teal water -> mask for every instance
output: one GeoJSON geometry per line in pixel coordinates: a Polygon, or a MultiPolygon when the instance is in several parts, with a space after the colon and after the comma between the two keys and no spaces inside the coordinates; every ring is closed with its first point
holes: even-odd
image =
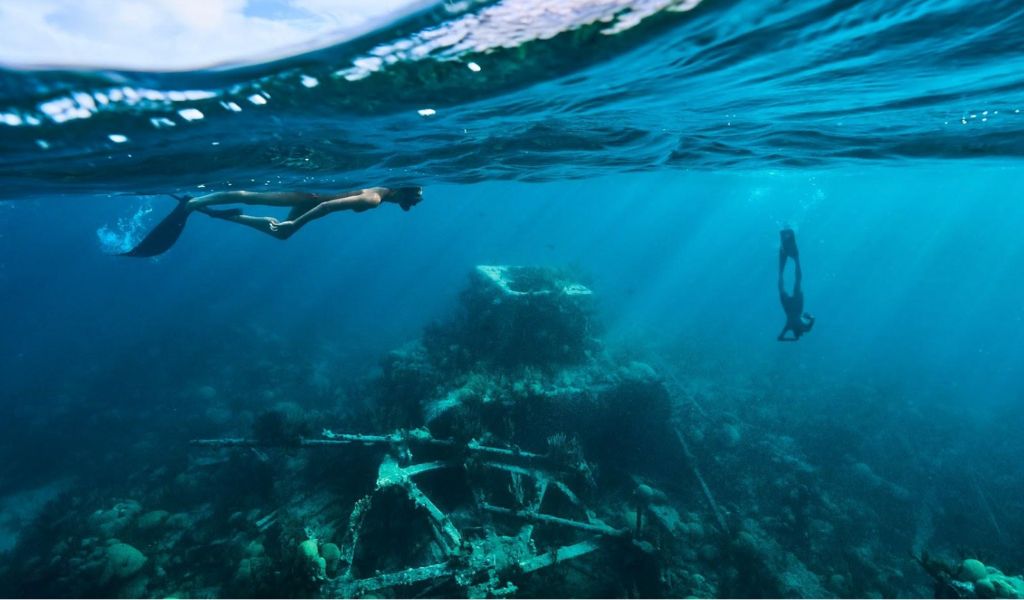
{"type": "MultiPolygon", "coordinates": [[[[646,362],[671,386],[678,418],[731,526],[720,528],[680,458],[650,457],[676,475],[650,480],[710,532],[701,539],[660,546],[660,568],[677,582],[662,588],[588,587],[569,577],[519,582],[524,595],[549,595],[916,596],[942,593],[911,556],[925,550],[953,563],[973,556],[1012,575],[1024,571],[1020,426],[1024,388],[1024,252],[1021,166],[1024,95],[1018,48],[1024,13],[1015,3],[909,2],[704,2],[683,13],[640,2],[653,13],[633,28],[610,34],[578,15],[456,36],[456,42],[434,45],[432,31],[462,28],[459,20],[520,5],[484,3],[454,14],[439,6],[345,44],[267,64],[187,74],[0,71],[0,305],[7,316],[0,340],[0,456],[2,587],[4,595],[329,595],[322,587],[293,587],[292,553],[305,524],[298,515],[276,533],[244,538],[236,513],[271,510],[321,488],[350,510],[346,474],[333,483],[291,454],[267,484],[251,455],[232,458],[233,480],[187,448],[189,438],[248,435],[256,416],[285,402],[305,410],[310,423],[377,425],[351,416],[374,402],[382,357],[454,314],[475,264],[517,264],[568,268],[594,291],[601,343],[621,363],[646,362]],[[424,186],[424,201],[407,214],[393,207],[317,221],[286,242],[197,214],[172,250],[152,260],[117,257],[174,205],[168,193],[240,189],[330,189],[410,183],[424,186]],[[196,539],[161,537],[130,524],[118,536],[149,558],[130,578],[107,577],[85,545],[88,515],[128,499],[190,518],[196,539]],[[778,230],[793,226],[800,244],[807,307],[819,320],[796,345],[775,341],[784,320],[776,289],[778,230]],[[246,588],[236,573],[247,540],[260,539],[279,578],[246,588]],[[812,574],[794,583],[764,573],[795,560],[812,574]],[[354,68],[390,48],[396,59],[356,80],[354,68]],[[394,49],[396,39],[430,47],[423,59],[394,49]],[[742,531],[759,540],[751,552],[742,531]]],[[[463,588],[403,589],[396,595],[465,593],[463,588]]],[[[621,484],[607,467],[597,490],[621,484]]],[[[615,501],[594,493],[604,519],[615,501]]]]}

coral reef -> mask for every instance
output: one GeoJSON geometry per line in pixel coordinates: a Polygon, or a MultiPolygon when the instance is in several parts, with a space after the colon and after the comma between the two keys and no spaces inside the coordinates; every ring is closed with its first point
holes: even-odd
{"type": "Polygon", "coordinates": [[[379,462],[375,483],[364,482],[365,495],[355,501],[344,533],[334,530],[339,543],[321,546],[312,538],[300,542],[297,562],[322,593],[353,597],[392,589],[404,595],[435,589],[458,595],[511,595],[530,585],[529,575],[600,552],[601,576],[590,583],[591,595],[622,595],[622,580],[652,596],[662,594],[656,546],[647,537],[672,535],[674,520],[664,494],[635,478],[672,477],[676,470],[671,460],[656,459],[678,455],[679,449],[670,421],[672,404],[655,370],[639,361],[617,362],[607,355],[593,336],[591,290],[556,271],[537,268],[481,266],[473,272],[457,313],[450,321],[427,328],[423,339],[387,356],[377,385],[378,397],[356,421],[394,432],[341,434],[325,428],[319,436],[283,435],[263,417],[253,438],[199,440],[200,446],[257,448],[292,447],[335,452],[334,448],[375,448],[379,462]],[[636,581],[632,575],[644,563],[651,579],[636,581]],[[632,567],[608,569],[609,562],[632,567]]]}
{"type": "MultiPolygon", "coordinates": [[[[1024,582],[968,555],[944,562],[923,554],[939,518],[926,503],[916,503],[900,475],[868,453],[839,455],[832,447],[845,432],[808,410],[794,410],[797,395],[772,383],[695,371],[701,357],[673,358],[664,352],[612,349],[600,338],[592,291],[562,270],[484,265],[473,270],[451,318],[427,326],[421,337],[383,356],[379,371],[343,389],[318,362],[313,375],[278,356],[266,372],[186,386],[203,406],[203,420],[176,433],[173,444],[151,443],[148,456],[161,458],[128,471],[119,487],[77,486],[50,503],[0,565],[1,590],[12,596],[209,597],[435,597],[714,597],[883,597],[928,595],[929,575],[939,597],[1021,598],[1024,582]],[[275,382],[255,389],[231,384],[260,376],[275,382]],[[300,388],[313,392],[316,402],[304,402],[300,388]],[[907,551],[913,546],[919,554],[917,569],[907,551]]],[[[863,394],[864,413],[884,420],[885,414],[863,394]]]]}
{"type": "Polygon", "coordinates": [[[428,332],[424,342],[436,365],[463,369],[472,364],[485,363],[496,366],[532,365],[546,367],[581,361],[596,347],[591,309],[592,291],[560,271],[536,267],[481,265],[473,271],[469,284],[462,294],[460,311],[448,322],[428,332]]]}
{"type": "Polygon", "coordinates": [[[669,423],[672,403],[654,369],[637,361],[618,362],[607,355],[594,335],[590,290],[557,272],[537,268],[481,266],[476,268],[453,320],[427,329],[422,340],[386,357],[380,395],[381,427],[424,425],[439,436],[460,439],[498,439],[510,444],[541,449],[552,435],[564,435],[577,440],[588,457],[603,464],[616,463],[626,468],[655,469],[663,465],[645,458],[678,452],[669,423]]]}
{"type": "Polygon", "coordinates": [[[954,598],[1015,599],[1024,598],[1024,576],[1008,576],[996,567],[987,565],[975,558],[968,558],[958,563],[931,557],[924,552],[917,560],[933,579],[935,583],[935,596],[941,598],[954,598]]]}

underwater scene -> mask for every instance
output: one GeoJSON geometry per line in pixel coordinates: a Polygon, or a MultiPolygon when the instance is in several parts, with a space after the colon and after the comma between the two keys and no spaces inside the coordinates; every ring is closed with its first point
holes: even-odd
{"type": "MultiPolygon", "coordinates": [[[[1024,598],[1024,3],[951,0],[468,0],[421,3],[287,52],[180,68],[4,62],[0,74],[0,437],[0,597],[248,597],[659,597],[1024,598]]],[[[317,4],[306,0],[240,0],[227,4],[270,23],[277,10],[317,4]]],[[[31,3],[0,4],[7,23],[31,3]]],[[[225,2],[183,3],[195,14],[225,2]]],[[[46,17],[58,24],[78,18],[69,10],[46,17]]]]}

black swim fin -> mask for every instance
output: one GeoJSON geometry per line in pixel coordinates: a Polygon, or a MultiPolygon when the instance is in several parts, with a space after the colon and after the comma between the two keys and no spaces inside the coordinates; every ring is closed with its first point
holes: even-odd
{"type": "Polygon", "coordinates": [[[228,219],[242,215],[242,210],[238,208],[226,209],[216,209],[205,207],[197,209],[197,210],[211,217],[224,219],[228,219]]]}
{"type": "Polygon", "coordinates": [[[159,223],[131,250],[121,254],[121,256],[142,257],[149,257],[156,256],[165,252],[177,241],[183,230],[190,212],[186,211],[186,206],[190,197],[186,195],[178,196],[173,196],[179,202],[174,210],[159,223]]]}

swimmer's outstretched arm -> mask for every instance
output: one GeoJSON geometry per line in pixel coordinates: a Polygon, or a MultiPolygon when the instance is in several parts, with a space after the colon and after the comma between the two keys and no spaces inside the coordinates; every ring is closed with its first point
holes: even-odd
{"type": "Polygon", "coordinates": [[[272,223],[268,226],[278,237],[285,239],[291,236],[302,227],[312,221],[323,217],[331,213],[347,210],[360,212],[374,208],[380,205],[383,199],[381,193],[375,190],[364,190],[358,194],[325,201],[318,204],[313,208],[292,220],[272,223]]]}

